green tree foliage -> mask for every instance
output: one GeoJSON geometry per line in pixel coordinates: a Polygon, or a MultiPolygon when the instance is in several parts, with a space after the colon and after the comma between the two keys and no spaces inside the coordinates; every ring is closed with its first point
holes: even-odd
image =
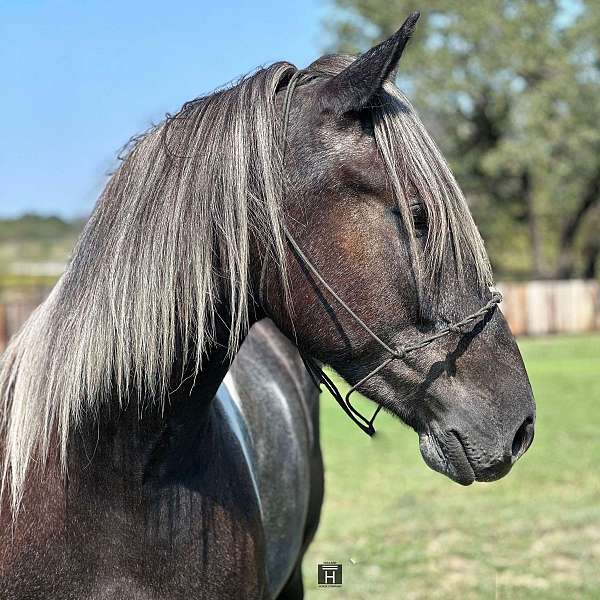
{"type": "Polygon", "coordinates": [[[81,231],[83,224],[83,220],[66,221],[54,216],[44,216],[33,214],[26,214],[18,218],[0,220],[0,242],[14,242],[57,241],[67,238],[71,239],[77,236],[81,231]]]}
{"type": "MultiPolygon", "coordinates": [[[[421,7],[422,14],[414,37],[401,63],[399,83],[408,93],[444,151],[466,193],[486,241],[497,273],[504,277],[560,277],[596,275],[600,243],[600,5],[595,0],[564,2],[553,0],[429,0],[421,7]]],[[[334,19],[329,24],[335,50],[355,53],[392,34],[415,7],[413,0],[334,0],[334,19]]]]}

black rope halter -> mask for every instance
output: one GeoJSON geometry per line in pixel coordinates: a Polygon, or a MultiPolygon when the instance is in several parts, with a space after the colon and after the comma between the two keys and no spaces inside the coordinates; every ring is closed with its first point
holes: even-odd
{"type": "MultiPolygon", "coordinates": [[[[375,435],[374,421],[383,406],[378,405],[371,418],[367,418],[356,409],[350,401],[350,397],[359,387],[378,373],[394,360],[403,360],[412,352],[422,349],[446,335],[463,333],[463,328],[472,323],[481,319],[494,310],[502,300],[502,294],[493,290],[491,299],[482,307],[459,321],[451,323],[433,334],[426,337],[393,347],[387,344],[355,313],[326,281],[312,262],[302,250],[285,225],[283,225],[283,232],[293,251],[306,268],[308,268],[321,285],[365,332],[390,355],[379,365],[349,389],[344,397],[334,382],[324,371],[316,360],[301,353],[302,359],[312,379],[317,387],[324,385],[347,415],[359,428],[370,436],[375,435]]],[[[288,127],[292,96],[298,85],[319,76],[317,73],[298,70],[293,74],[288,83],[284,97],[281,144],[283,157],[285,157],[288,127]]],[[[265,257],[261,274],[259,293],[264,307],[262,294],[268,254],[265,257]]]]}

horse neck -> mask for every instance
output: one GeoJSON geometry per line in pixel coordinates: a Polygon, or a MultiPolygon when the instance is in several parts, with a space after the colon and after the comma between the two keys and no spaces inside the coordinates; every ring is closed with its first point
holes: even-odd
{"type": "Polygon", "coordinates": [[[99,494],[120,503],[125,497],[138,499],[146,494],[145,489],[154,484],[160,486],[165,479],[176,479],[179,473],[195,466],[201,447],[207,452],[211,442],[212,401],[227,372],[230,362],[226,354],[226,345],[216,344],[214,348],[204,359],[201,371],[194,376],[189,374],[177,385],[164,402],[154,398],[138,398],[136,394],[123,403],[123,408],[117,410],[118,403],[116,398],[109,402],[97,418],[91,419],[75,432],[71,439],[69,451],[69,497],[82,495],[97,498],[99,494]]]}

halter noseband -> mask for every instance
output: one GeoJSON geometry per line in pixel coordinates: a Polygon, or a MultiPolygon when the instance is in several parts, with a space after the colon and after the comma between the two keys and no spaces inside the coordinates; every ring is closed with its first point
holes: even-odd
{"type": "MultiPolygon", "coordinates": [[[[482,307],[459,321],[451,323],[432,335],[394,347],[387,344],[352,310],[326,281],[312,262],[306,255],[284,224],[283,233],[293,251],[304,266],[308,268],[321,285],[368,335],[390,355],[379,365],[349,389],[345,396],[342,395],[334,382],[323,370],[316,360],[300,352],[301,357],[315,385],[320,389],[320,385],[324,385],[347,415],[359,428],[370,436],[375,434],[374,422],[383,405],[378,405],[370,419],[361,414],[350,402],[350,397],[359,387],[378,373],[394,360],[403,360],[410,353],[424,348],[439,339],[452,333],[461,334],[466,326],[481,319],[494,310],[502,300],[502,294],[493,290],[491,299],[482,307]]],[[[281,138],[282,157],[285,158],[290,111],[293,94],[298,85],[319,76],[319,73],[298,70],[290,77],[284,96],[281,138]],[[306,76],[306,80],[300,80],[306,76]]],[[[263,287],[268,258],[268,251],[262,265],[259,287],[260,302],[263,307],[263,287]]]]}

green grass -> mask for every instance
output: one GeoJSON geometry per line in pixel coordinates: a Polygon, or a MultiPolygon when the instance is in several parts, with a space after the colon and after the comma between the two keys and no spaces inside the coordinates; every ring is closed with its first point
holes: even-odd
{"type": "Polygon", "coordinates": [[[431,599],[510,598],[547,599],[600,598],[600,335],[524,339],[520,342],[537,401],[536,438],[531,448],[506,478],[491,484],[475,484],[465,489],[427,468],[419,453],[416,434],[385,414],[378,419],[378,435],[372,441],[352,426],[330,397],[322,397],[322,439],[326,468],[326,499],[319,533],[304,562],[304,576],[309,600],[322,598],[431,599]],[[316,589],[316,563],[329,560],[343,563],[344,587],[316,589]]]}

